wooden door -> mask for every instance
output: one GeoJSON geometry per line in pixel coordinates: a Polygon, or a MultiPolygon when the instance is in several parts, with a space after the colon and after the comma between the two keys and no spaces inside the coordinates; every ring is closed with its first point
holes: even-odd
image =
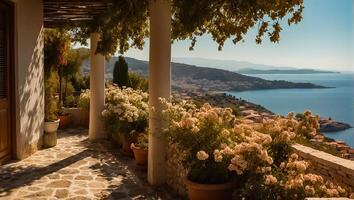
{"type": "Polygon", "coordinates": [[[14,92],[9,89],[13,87],[12,83],[13,79],[12,75],[13,69],[13,65],[11,51],[13,46],[12,33],[11,27],[13,26],[12,16],[13,12],[11,5],[2,0],[0,0],[0,164],[5,161],[11,158],[12,148],[12,135],[11,133],[15,131],[12,128],[12,107],[13,101],[12,94],[14,92]]]}

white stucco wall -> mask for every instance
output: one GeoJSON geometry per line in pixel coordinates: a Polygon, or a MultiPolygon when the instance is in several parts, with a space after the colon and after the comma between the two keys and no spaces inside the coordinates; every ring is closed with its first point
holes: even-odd
{"type": "Polygon", "coordinates": [[[42,0],[14,0],[15,4],[15,55],[16,77],[16,131],[16,152],[17,158],[22,159],[30,155],[42,146],[42,141],[44,118],[44,76],[43,33],[43,13],[42,0]]]}

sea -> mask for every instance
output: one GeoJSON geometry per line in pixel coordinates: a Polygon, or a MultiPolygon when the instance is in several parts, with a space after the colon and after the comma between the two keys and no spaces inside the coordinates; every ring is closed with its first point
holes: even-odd
{"type": "MultiPolygon", "coordinates": [[[[269,80],[284,80],[294,82],[307,82],[335,88],[317,89],[282,89],[260,90],[236,92],[227,92],[234,96],[263,106],[273,112],[281,115],[285,115],[291,111],[295,113],[301,113],[306,110],[310,110],[315,114],[321,115],[319,117],[326,118],[331,117],[334,121],[344,122],[354,126],[354,73],[322,73],[318,74],[254,74],[250,75],[269,80]]],[[[344,141],[354,149],[354,127],[343,131],[324,133],[327,137],[344,141]]]]}

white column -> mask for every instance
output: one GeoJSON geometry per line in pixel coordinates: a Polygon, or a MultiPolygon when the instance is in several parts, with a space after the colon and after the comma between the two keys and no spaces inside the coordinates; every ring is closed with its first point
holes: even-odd
{"type": "Polygon", "coordinates": [[[171,89],[171,8],[170,1],[164,0],[150,0],[150,44],[149,77],[149,105],[155,108],[155,112],[150,112],[149,126],[150,130],[149,139],[149,150],[148,173],[148,180],[151,185],[160,185],[166,182],[165,181],[166,163],[165,164],[166,156],[166,142],[162,130],[166,125],[166,121],[164,121],[158,113],[161,112],[162,107],[159,104],[158,97],[169,98],[171,89]]]}
{"type": "Polygon", "coordinates": [[[103,125],[100,116],[102,111],[104,107],[105,99],[104,88],[105,90],[105,58],[103,55],[95,53],[98,41],[100,40],[100,35],[97,33],[91,33],[90,50],[90,108],[89,131],[89,140],[102,139],[107,137],[103,129],[103,125]]]}
{"type": "Polygon", "coordinates": [[[14,37],[16,45],[14,46],[15,54],[15,82],[16,82],[14,90],[16,101],[10,103],[15,103],[16,111],[16,115],[15,119],[16,129],[10,134],[15,134],[16,130],[16,157],[19,159],[24,159],[32,154],[42,145],[43,137],[43,128],[45,113],[45,101],[44,96],[45,92],[44,81],[44,66],[44,56],[43,37],[44,33],[43,24],[43,0],[34,0],[30,1],[24,0],[16,0],[14,5],[15,9],[14,25],[15,30],[14,37]]]}

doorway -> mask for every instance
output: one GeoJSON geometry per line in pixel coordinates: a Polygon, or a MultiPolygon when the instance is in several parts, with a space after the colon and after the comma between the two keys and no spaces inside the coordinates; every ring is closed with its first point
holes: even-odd
{"type": "Polygon", "coordinates": [[[12,156],[14,145],[14,138],[15,130],[13,122],[14,109],[14,77],[15,79],[14,72],[13,52],[14,46],[13,34],[14,16],[14,9],[12,4],[4,0],[0,0],[0,164],[12,158],[12,156]]]}

